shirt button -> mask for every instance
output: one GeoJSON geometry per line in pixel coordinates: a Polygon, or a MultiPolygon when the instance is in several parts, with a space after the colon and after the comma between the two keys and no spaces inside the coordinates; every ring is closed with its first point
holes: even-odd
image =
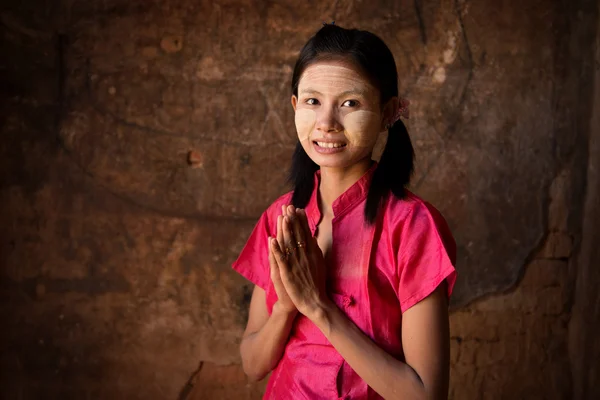
{"type": "MultiPolygon", "coordinates": [[[[343,304],[345,307],[349,307],[354,305],[354,300],[352,296],[344,296],[343,300],[343,304]]],[[[343,397],[342,400],[344,400],[343,397]]]]}

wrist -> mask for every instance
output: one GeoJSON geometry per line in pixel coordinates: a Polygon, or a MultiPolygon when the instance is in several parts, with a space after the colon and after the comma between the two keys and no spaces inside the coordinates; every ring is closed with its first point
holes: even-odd
{"type": "Polygon", "coordinates": [[[332,301],[327,301],[327,302],[320,304],[311,315],[310,320],[320,329],[324,336],[328,338],[331,333],[332,329],[332,325],[334,314],[340,310],[336,306],[332,301]]]}
{"type": "Polygon", "coordinates": [[[295,307],[291,309],[288,308],[278,301],[276,301],[273,306],[272,313],[273,316],[279,316],[287,318],[293,318],[297,315],[298,311],[295,307]]]}

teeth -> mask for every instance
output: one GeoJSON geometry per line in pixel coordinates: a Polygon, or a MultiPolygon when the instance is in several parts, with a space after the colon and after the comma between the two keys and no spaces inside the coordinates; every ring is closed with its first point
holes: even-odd
{"type": "Polygon", "coordinates": [[[317,142],[317,143],[320,147],[329,148],[338,148],[344,146],[344,144],[342,143],[333,143],[317,142]]]}

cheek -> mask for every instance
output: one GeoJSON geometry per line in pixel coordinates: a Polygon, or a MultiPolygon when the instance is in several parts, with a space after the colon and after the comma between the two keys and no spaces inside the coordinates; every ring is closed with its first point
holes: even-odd
{"type": "Polygon", "coordinates": [[[344,127],[349,141],[355,146],[370,146],[377,140],[381,125],[380,115],[373,112],[361,110],[348,113],[344,118],[344,127]]]}
{"type": "Polygon", "coordinates": [[[307,140],[314,129],[316,121],[316,113],[312,110],[305,109],[301,109],[296,111],[295,116],[295,123],[298,137],[301,142],[307,140]]]}

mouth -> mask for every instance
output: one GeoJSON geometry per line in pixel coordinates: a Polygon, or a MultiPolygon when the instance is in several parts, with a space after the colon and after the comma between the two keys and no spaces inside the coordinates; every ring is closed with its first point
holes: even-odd
{"type": "Polygon", "coordinates": [[[313,145],[316,152],[324,155],[329,154],[334,154],[339,153],[344,151],[347,146],[347,144],[343,142],[333,142],[313,141],[313,145]]]}
{"type": "Polygon", "coordinates": [[[325,142],[315,141],[312,143],[316,144],[316,146],[323,148],[331,149],[338,148],[342,148],[346,146],[346,143],[340,142],[325,142]]]}

